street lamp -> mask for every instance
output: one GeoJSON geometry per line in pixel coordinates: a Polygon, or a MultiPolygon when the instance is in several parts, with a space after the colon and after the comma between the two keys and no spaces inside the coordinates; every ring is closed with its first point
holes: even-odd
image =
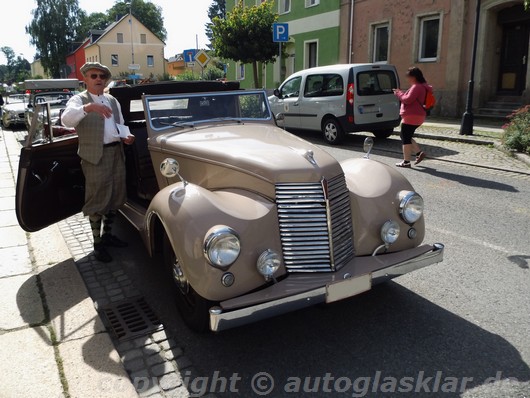
{"type": "Polygon", "coordinates": [[[473,131],[474,117],[472,108],[473,106],[474,82],[475,72],[476,57],[479,25],[481,4],[481,0],[477,0],[476,8],[475,21],[472,55],[471,63],[470,80],[469,79],[465,114],[463,114],[460,132],[460,135],[473,135],[473,131]]]}
{"type": "MultiPolygon", "coordinates": [[[[133,33],[133,29],[132,22],[133,24],[132,15],[132,0],[128,0],[129,6],[129,21],[130,27],[131,47],[131,65],[135,65],[134,50],[133,33]]],[[[137,73],[133,70],[131,70],[131,73],[133,74],[137,73]]],[[[133,79],[133,84],[137,83],[136,82],[134,78],[133,79]]]]}

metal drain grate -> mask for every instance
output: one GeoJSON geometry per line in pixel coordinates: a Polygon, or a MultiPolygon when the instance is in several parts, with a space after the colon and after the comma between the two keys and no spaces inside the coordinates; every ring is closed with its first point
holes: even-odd
{"type": "Polygon", "coordinates": [[[101,308],[101,312],[106,323],[114,337],[119,340],[124,340],[136,338],[154,332],[163,328],[161,321],[147,303],[144,297],[128,298],[127,300],[117,302],[101,308]]]}

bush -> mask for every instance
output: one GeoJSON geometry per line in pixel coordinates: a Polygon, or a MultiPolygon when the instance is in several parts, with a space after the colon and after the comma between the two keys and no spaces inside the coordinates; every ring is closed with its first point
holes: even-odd
{"type": "Polygon", "coordinates": [[[517,110],[509,116],[509,122],[503,127],[504,131],[502,138],[502,142],[505,147],[511,150],[530,154],[530,105],[527,105],[517,110]]]}

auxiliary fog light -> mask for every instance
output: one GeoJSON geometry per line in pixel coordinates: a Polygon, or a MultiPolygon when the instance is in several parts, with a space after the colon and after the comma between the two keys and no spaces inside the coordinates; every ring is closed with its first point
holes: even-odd
{"type": "Polygon", "coordinates": [[[392,220],[387,220],[383,225],[381,229],[381,238],[385,243],[386,244],[390,245],[396,242],[399,236],[400,232],[400,227],[398,223],[396,221],[392,220]]]}
{"type": "Polygon", "coordinates": [[[268,249],[260,255],[258,259],[256,264],[258,272],[266,278],[267,280],[272,278],[273,274],[278,270],[281,264],[281,258],[279,254],[270,249],[268,249]]]}

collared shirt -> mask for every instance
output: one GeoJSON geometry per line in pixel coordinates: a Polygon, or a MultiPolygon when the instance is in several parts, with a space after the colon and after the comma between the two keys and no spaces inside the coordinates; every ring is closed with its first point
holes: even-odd
{"type": "MultiPolygon", "coordinates": [[[[76,127],[79,123],[87,114],[83,108],[82,98],[76,95],[71,98],[68,103],[67,106],[62,115],[61,120],[64,126],[69,127],[76,127]]],[[[117,129],[114,117],[113,116],[109,118],[105,118],[104,123],[104,135],[103,144],[107,144],[119,140],[117,129]]],[[[110,102],[104,95],[97,95],[90,93],[89,94],[95,103],[102,104],[112,109],[110,102]]],[[[121,107],[118,101],[116,101],[119,112],[120,125],[124,123],[123,116],[121,112],[121,107]]]]}

